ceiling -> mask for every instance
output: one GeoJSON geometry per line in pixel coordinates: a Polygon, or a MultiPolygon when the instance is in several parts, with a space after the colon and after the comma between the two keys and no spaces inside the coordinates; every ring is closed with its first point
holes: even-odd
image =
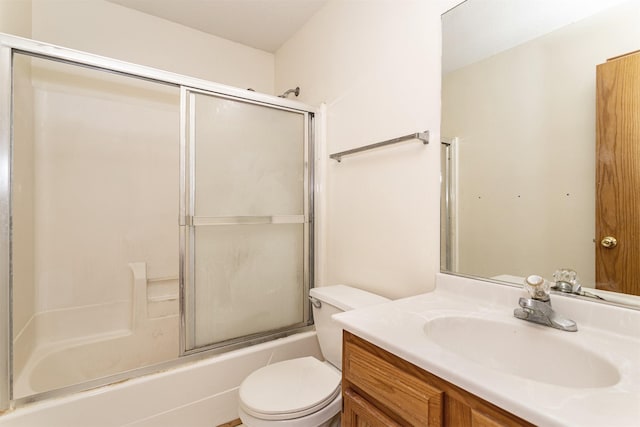
{"type": "Polygon", "coordinates": [[[469,0],[443,15],[443,73],[447,73],[475,62],[590,16],[628,0],[478,0],[469,0]]]}
{"type": "Polygon", "coordinates": [[[217,36],[265,51],[273,53],[294,34],[325,4],[327,0],[106,0],[108,1],[217,36]]]}

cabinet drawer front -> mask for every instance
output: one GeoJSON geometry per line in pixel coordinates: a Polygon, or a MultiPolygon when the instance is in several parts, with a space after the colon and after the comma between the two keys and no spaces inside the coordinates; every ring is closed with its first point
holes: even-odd
{"type": "Polygon", "coordinates": [[[401,427],[401,425],[392,420],[385,414],[380,411],[351,389],[344,390],[344,400],[343,425],[354,427],[401,427]]]}
{"type": "Polygon", "coordinates": [[[411,425],[422,426],[441,425],[442,417],[442,391],[427,384],[415,376],[395,366],[384,358],[346,341],[344,347],[344,359],[343,374],[346,380],[372,398],[380,405],[385,407],[411,425]]]}
{"type": "Polygon", "coordinates": [[[507,424],[502,424],[482,413],[472,409],[471,412],[472,423],[472,427],[502,427],[507,424]]]}

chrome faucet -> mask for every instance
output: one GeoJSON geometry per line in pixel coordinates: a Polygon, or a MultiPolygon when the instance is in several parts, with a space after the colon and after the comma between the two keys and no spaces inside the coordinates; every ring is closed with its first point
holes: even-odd
{"type": "Polygon", "coordinates": [[[514,317],[565,331],[573,332],[577,331],[577,324],[572,320],[563,317],[557,314],[552,308],[549,294],[550,284],[540,276],[534,275],[526,277],[524,285],[529,294],[530,298],[521,297],[518,302],[521,308],[514,308],[514,317]]]}
{"type": "Polygon", "coordinates": [[[582,296],[593,298],[601,300],[605,300],[603,297],[584,290],[578,279],[577,274],[574,270],[564,268],[556,271],[553,275],[555,282],[555,284],[551,286],[551,289],[558,292],[582,296]]]}

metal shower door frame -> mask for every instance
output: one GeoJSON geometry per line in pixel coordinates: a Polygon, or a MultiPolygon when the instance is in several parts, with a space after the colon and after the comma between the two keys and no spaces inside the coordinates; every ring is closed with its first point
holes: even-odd
{"type": "MultiPolygon", "coordinates": [[[[309,181],[304,185],[308,195],[309,222],[305,225],[308,229],[308,281],[305,285],[305,296],[313,282],[313,247],[314,177],[313,142],[315,134],[313,121],[318,109],[296,101],[242,89],[110,58],[11,35],[0,33],[0,412],[24,404],[73,393],[164,370],[210,356],[213,351],[205,351],[191,355],[182,354],[177,359],[50,391],[14,400],[12,394],[12,343],[13,339],[12,322],[13,312],[12,299],[11,244],[11,196],[13,119],[12,104],[13,57],[15,53],[98,70],[176,87],[202,91],[267,106],[289,109],[301,112],[309,118],[305,136],[309,138],[307,164],[309,181]]],[[[261,339],[265,340],[298,331],[277,332],[261,339]]],[[[304,301],[305,313],[309,311],[308,304],[304,301]]],[[[186,106],[181,105],[181,117],[186,106]]],[[[180,129],[181,139],[185,129],[180,129]]]]}
{"type": "Polygon", "coordinates": [[[308,300],[309,290],[313,280],[314,250],[314,231],[313,222],[314,202],[313,198],[314,172],[314,112],[240,97],[229,94],[182,86],[180,96],[181,111],[180,126],[180,205],[179,214],[180,236],[180,270],[179,274],[180,288],[180,355],[188,355],[208,351],[215,353],[223,352],[292,334],[311,325],[312,321],[308,300]],[[304,152],[303,215],[284,215],[264,217],[227,217],[223,219],[208,218],[203,220],[195,216],[195,135],[192,131],[195,127],[195,101],[193,95],[204,95],[289,112],[301,114],[304,119],[304,152]],[[189,319],[186,314],[195,314],[195,296],[193,292],[195,281],[195,226],[200,225],[227,224],[249,224],[261,224],[303,224],[304,244],[303,263],[303,291],[302,295],[303,321],[291,326],[199,347],[195,347],[195,330],[193,318],[189,319]]]}
{"type": "Polygon", "coordinates": [[[457,137],[441,137],[441,211],[442,215],[441,220],[441,271],[450,272],[456,272],[458,269],[458,209],[458,157],[459,141],[457,137]]]}
{"type": "Polygon", "coordinates": [[[9,47],[0,46],[0,91],[2,95],[0,101],[0,317],[0,411],[8,409],[10,404],[12,385],[12,334],[11,253],[11,170],[12,106],[12,52],[9,47]]]}

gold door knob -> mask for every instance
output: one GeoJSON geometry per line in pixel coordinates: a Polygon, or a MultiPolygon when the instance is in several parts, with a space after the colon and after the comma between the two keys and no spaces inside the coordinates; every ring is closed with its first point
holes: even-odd
{"type": "Polygon", "coordinates": [[[606,248],[614,248],[617,244],[617,240],[615,237],[609,236],[605,236],[601,241],[601,245],[606,248]]]}

